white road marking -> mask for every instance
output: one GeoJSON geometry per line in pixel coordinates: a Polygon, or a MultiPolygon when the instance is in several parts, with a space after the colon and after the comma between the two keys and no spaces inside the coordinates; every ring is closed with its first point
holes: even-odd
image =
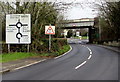
{"type": "Polygon", "coordinates": [[[89,50],[90,54],[92,54],[92,50],[88,47],[85,47],[89,50]]]}
{"type": "Polygon", "coordinates": [[[92,54],[92,51],[89,53],[92,54]]]}
{"type": "Polygon", "coordinates": [[[88,60],[91,59],[92,55],[91,54],[88,58],[88,60]]]}
{"type": "Polygon", "coordinates": [[[45,59],[38,61],[27,65],[23,66],[13,69],[13,70],[17,70],[30,66],[41,62],[47,60],[45,59]]]}
{"type": "Polygon", "coordinates": [[[85,47],[91,52],[92,52],[90,48],[89,47],[85,47]]]}
{"type": "Polygon", "coordinates": [[[71,45],[70,47],[70,50],[62,55],[56,57],[53,59],[57,59],[65,55],[71,51],[72,49],[71,45]]]}
{"type": "MultiPolygon", "coordinates": [[[[88,58],[88,60],[91,59],[92,55],[92,50],[88,47],[87,47],[84,45],[81,46],[88,48],[87,49],[89,50],[90,54],[88,58]]],[[[77,69],[79,68],[88,62],[86,61],[84,61],[84,62],[74,68],[77,69]]]]}
{"type": "Polygon", "coordinates": [[[84,65],[87,61],[85,61],[79,65],[74,68],[77,69],[84,65]]]}

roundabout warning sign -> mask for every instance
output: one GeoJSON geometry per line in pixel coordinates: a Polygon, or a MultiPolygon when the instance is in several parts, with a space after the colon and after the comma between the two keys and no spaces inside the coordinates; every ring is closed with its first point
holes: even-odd
{"type": "Polygon", "coordinates": [[[55,33],[55,26],[45,26],[45,34],[50,34],[54,35],[55,33]]]}
{"type": "Polygon", "coordinates": [[[51,35],[55,35],[55,26],[48,25],[50,26],[45,26],[45,34],[48,34],[49,36],[49,52],[51,49],[51,35]]]}
{"type": "Polygon", "coordinates": [[[6,43],[11,44],[30,44],[31,42],[31,19],[30,14],[10,14],[6,15],[6,43]]]}

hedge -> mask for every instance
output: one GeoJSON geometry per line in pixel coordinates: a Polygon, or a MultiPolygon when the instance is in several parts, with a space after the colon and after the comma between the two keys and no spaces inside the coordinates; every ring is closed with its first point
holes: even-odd
{"type": "MultiPolygon", "coordinates": [[[[49,46],[49,39],[43,39],[39,41],[33,41],[30,45],[30,52],[36,52],[41,53],[50,51],[48,50],[49,48],[48,44],[49,46]]],[[[67,39],[61,38],[53,38],[51,41],[51,52],[55,52],[60,50],[58,49],[61,49],[63,45],[67,45],[67,39]]],[[[10,44],[10,51],[13,52],[27,52],[27,45],[25,44],[26,45],[22,44],[21,45],[17,44],[10,44]]],[[[8,53],[8,47],[6,43],[2,43],[2,53],[8,53]]]]}

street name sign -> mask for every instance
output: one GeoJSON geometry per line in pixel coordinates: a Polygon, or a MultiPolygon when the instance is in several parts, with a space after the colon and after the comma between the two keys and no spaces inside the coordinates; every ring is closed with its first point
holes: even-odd
{"type": "Polygon", "coordinates": [[[6,43],[9,44],[30,44],[31,42],[31,15],[29,14],[10,14],[6,15],[6,43]]]}

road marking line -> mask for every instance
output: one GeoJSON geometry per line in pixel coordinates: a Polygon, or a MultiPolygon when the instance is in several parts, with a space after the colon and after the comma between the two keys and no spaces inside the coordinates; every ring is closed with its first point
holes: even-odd
{"type": "Polygon", "coordinates": [[[90,54],[92,54],[92,50],[88,47],[85,47],[89,50],[90,54]]]}
{"type": "MultiPolygon", "coordinates": [[[[90,54],[88,58],[88,60],[91,59],[92,55],[92,50],[88,47],[85,46],[85,45],[81,45],[87,48],[89,50],[90,54]]],[[[86,61],[85,61],[76,67],[74,68],[77,69],[79,68],[88,62],[86,61]]]]}
{"type": "Polygon", "coordinates": [[[13,69],[14,70],[18,70],[29,66],[42,62],[46,60],[47,59],[43,59],[43,60],[38,61],[27,65],[23,66],[13,69]]]}
{"type": "Polygon", "coordinates": [[[92,54],[92,51],[89,53],[92,54]]]}
{"type": "Polygon", "coordinates": [[[87,61],[85,61],[79,65],[74,68],[77,69],[84,65],[87,61]]]}
{"type": "Polygon", "coordinates": [[[72,49],[71,45],[70,47],[70,50],[62,55],[56,57],[53,59],[57,59],[65,55],[71,51],[72,49]]]}
{"type": "Polygon", "coordinates": [[[91,54],[88,58],[88,60],[91,59],[92,55],[91,54]]]}
{"type": "Polygon", "coordinates": [[[89,47],[85,47],[88,48],[88,49],[91,53],[91,49],[89,47]]]}

